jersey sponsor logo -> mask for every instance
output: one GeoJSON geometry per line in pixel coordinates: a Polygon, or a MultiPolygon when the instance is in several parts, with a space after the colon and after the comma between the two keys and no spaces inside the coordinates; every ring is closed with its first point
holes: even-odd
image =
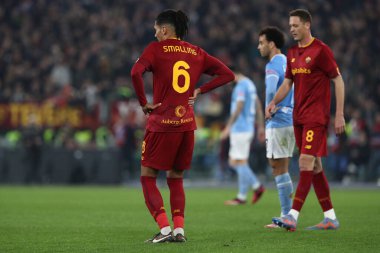
{"type": "Polygon", "coordinates": [[[291,70],[293,75],[300,74],[311,74],[311,69],[305,68],[292,68],[292,70],[291,70]]]}
{"type": "Polygon", "coordinates": [[[176,107],[175,110],[175,115],[180,118],[184,116],[186,112],[186,110],[184,106],[180,105],[176,107]]]}
{"type": "Polygon", "coordinates": [[[197,55],[197,53],[195,49],[189,47],[181,46],[175,46],[172,45],[168,46],[163,46],[163,49],[164,53],[174,53],[178,52],[191,54],[193,55],[197,55]]]}
{"type": "Polygon", "coordinates": [[[160,122],[161,124],[172,125],[178,125],[192,122],[194,120],[191,116],[190,118],[183,118],[179,120],[164,119],[160,122]]]}
{"type": "Polygon", "coordinates": [[[305,145],[305,149],[311,150],[310,149],[313,147],[310,145],[305,145]]]}
{"type": "Polygon", "coordinates": [[[307,64],[311,61],[311,57],[307,56],[309,57],[306,57],[305,61],[307,64]]]}

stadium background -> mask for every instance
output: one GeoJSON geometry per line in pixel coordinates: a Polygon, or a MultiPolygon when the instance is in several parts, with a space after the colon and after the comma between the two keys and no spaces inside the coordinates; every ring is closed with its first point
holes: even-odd
{"type": "MultiPolygon", "coordinates": [[[[252,0],[194,1],[120,1],[73,0],[63,1],[33,0],[15,1],[7,0],[0,3],[0,183],[61,183],[105,183],[109,184],[132,183],[138,178],[140,145],[144,127],[144,118],[133,91],[129,74],[132,65],[148,43],[154,39],[153,21],[160,11],[167,8],[184,9],[191,19],[188,41],[200,46],[228,64],[233,63],[254,80],[263,101],[264,95],[264,70],[266,61],[260,57],[257,49],[258,31],[266,25],[276,25],[283,29],[287,36],[287,47],[293,43],[288,34],[288,10],[301,7],[309,9],[313,16],[313,35],[323,40],[332,48],[346,84],[346,113],[347,130],[345,136],[339,140],[331,133],[328,142],[330,157],[324,161],[330,179],[347,184],[354,182],[380,182],[380,84],[380,62],[374,57],[380,50],[380,1],[373,0],[298,1],[252,0]]],[[[198,128],[193,168],[186,177],[196,179],[200,177],[221,182],[230,180],[233,176],[226,164],[226,144],[218,142],[218,134],[228,115],[231,85],[202,96],[197,102],[198,128]]],[[[255,142],[252,148],[251,162],[255,171],[272,181],[267,169],[263,145],[255,142]]],[[[296,160],[294,156],[291,172],[297,175],[296,160]]],[[[145,76],[149,88],[151,84],[150,75],[145,76]]]]}

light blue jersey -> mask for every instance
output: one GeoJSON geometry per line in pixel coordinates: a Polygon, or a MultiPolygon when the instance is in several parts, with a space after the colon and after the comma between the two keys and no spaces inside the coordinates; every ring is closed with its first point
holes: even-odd
{"type": "Polygon", "coordinates": [[[256,111],[256,106],[257,92],[256,87],[252,81],[245,77],[239,80],[233,90],[232,96],[231,107],[231,114],[233,114],[236,109],[237,103],[239,101],[244,101],[244,106],[242,111],[236,120],[233,124],[231,128],[231,133],[254,132],[255,117],[256,111]]]}
{"type": "MultiPolygon", "coordinates": [[[[265,74],[266,92],[266,106],[273,100],[274,96],[281,85],[284,79],[286,68],[286,56],[282,54],[278,54],[273,56],[271,60],[266,64],[265,74]]],[[[278,128],[292,126],[293,124],[292,114],[293,112],[294,101],[293,88],[284,99],[277,106],[281,108],[273,115],[271,119],[266,122],[266,128],[278,128]]]]}

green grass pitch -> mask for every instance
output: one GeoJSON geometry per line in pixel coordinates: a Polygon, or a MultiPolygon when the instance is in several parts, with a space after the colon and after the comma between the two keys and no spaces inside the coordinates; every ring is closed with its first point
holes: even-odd
{"type": "MultiPolygon", "coordinates": [[[[337,231],[306,231],[302,228],[322,221],[323,215],[312,190],[299,217],[298,231],[292,233],[281,229],[267,230],[263,226],[271,221],[271,217],[279,214],[279,206],[277,194],[274,189],[265,192],[262,200],[255,205],[235,206],[224,206],[223,201],[234,196],[236,190],[231,188],[214,189],[187,188],[186,231],[188,242],[184,244],[145,244],[143,241],[159,231],[145,207],[142,193],[139,188],[113,187],[19,187],[1,186],[0,191],[0,252],[154,252],[268,252],[380,252],[380,190],[363,190],[332,189],[332,196],[336,211],[341,224],[341,229],[337,231]]],[[[167,188],[162,189],[167,210],[169,210],[167,188]]]]}

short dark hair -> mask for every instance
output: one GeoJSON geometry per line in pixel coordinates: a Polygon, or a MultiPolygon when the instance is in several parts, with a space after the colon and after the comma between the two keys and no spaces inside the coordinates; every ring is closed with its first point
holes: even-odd
{"type": "Polygon", "coordinates": [[[188,24],[189,20],[185,13],[180,10],[177,11],[172,9],[169,9],[162,12],[158,15],[156,19],[156,23],[159,25],[166,24],[170,24],[174,26],[176,35],[182,40],[184,37],[188,32],[188,24]]]}
{"type": "Polygon", "coordinates": [[[259,36],[265,35],[268,42],[274,42],[275,46],[279,49],[280,49],[284,46],[285,42],[285,37],[283,33],[278,27],[270,26],[265,28],[260,31],[259,36]]]}
{"type": "Polygon", "coordinates": [[[301,20],[301,21],[305,22],[309,22],[311,25],[312,21],[312,17],[309,11],[304,9],[298,9],[291,11],[289,14],[290,18],[292,16],[296,16],[300,18],[301,20]]]}

